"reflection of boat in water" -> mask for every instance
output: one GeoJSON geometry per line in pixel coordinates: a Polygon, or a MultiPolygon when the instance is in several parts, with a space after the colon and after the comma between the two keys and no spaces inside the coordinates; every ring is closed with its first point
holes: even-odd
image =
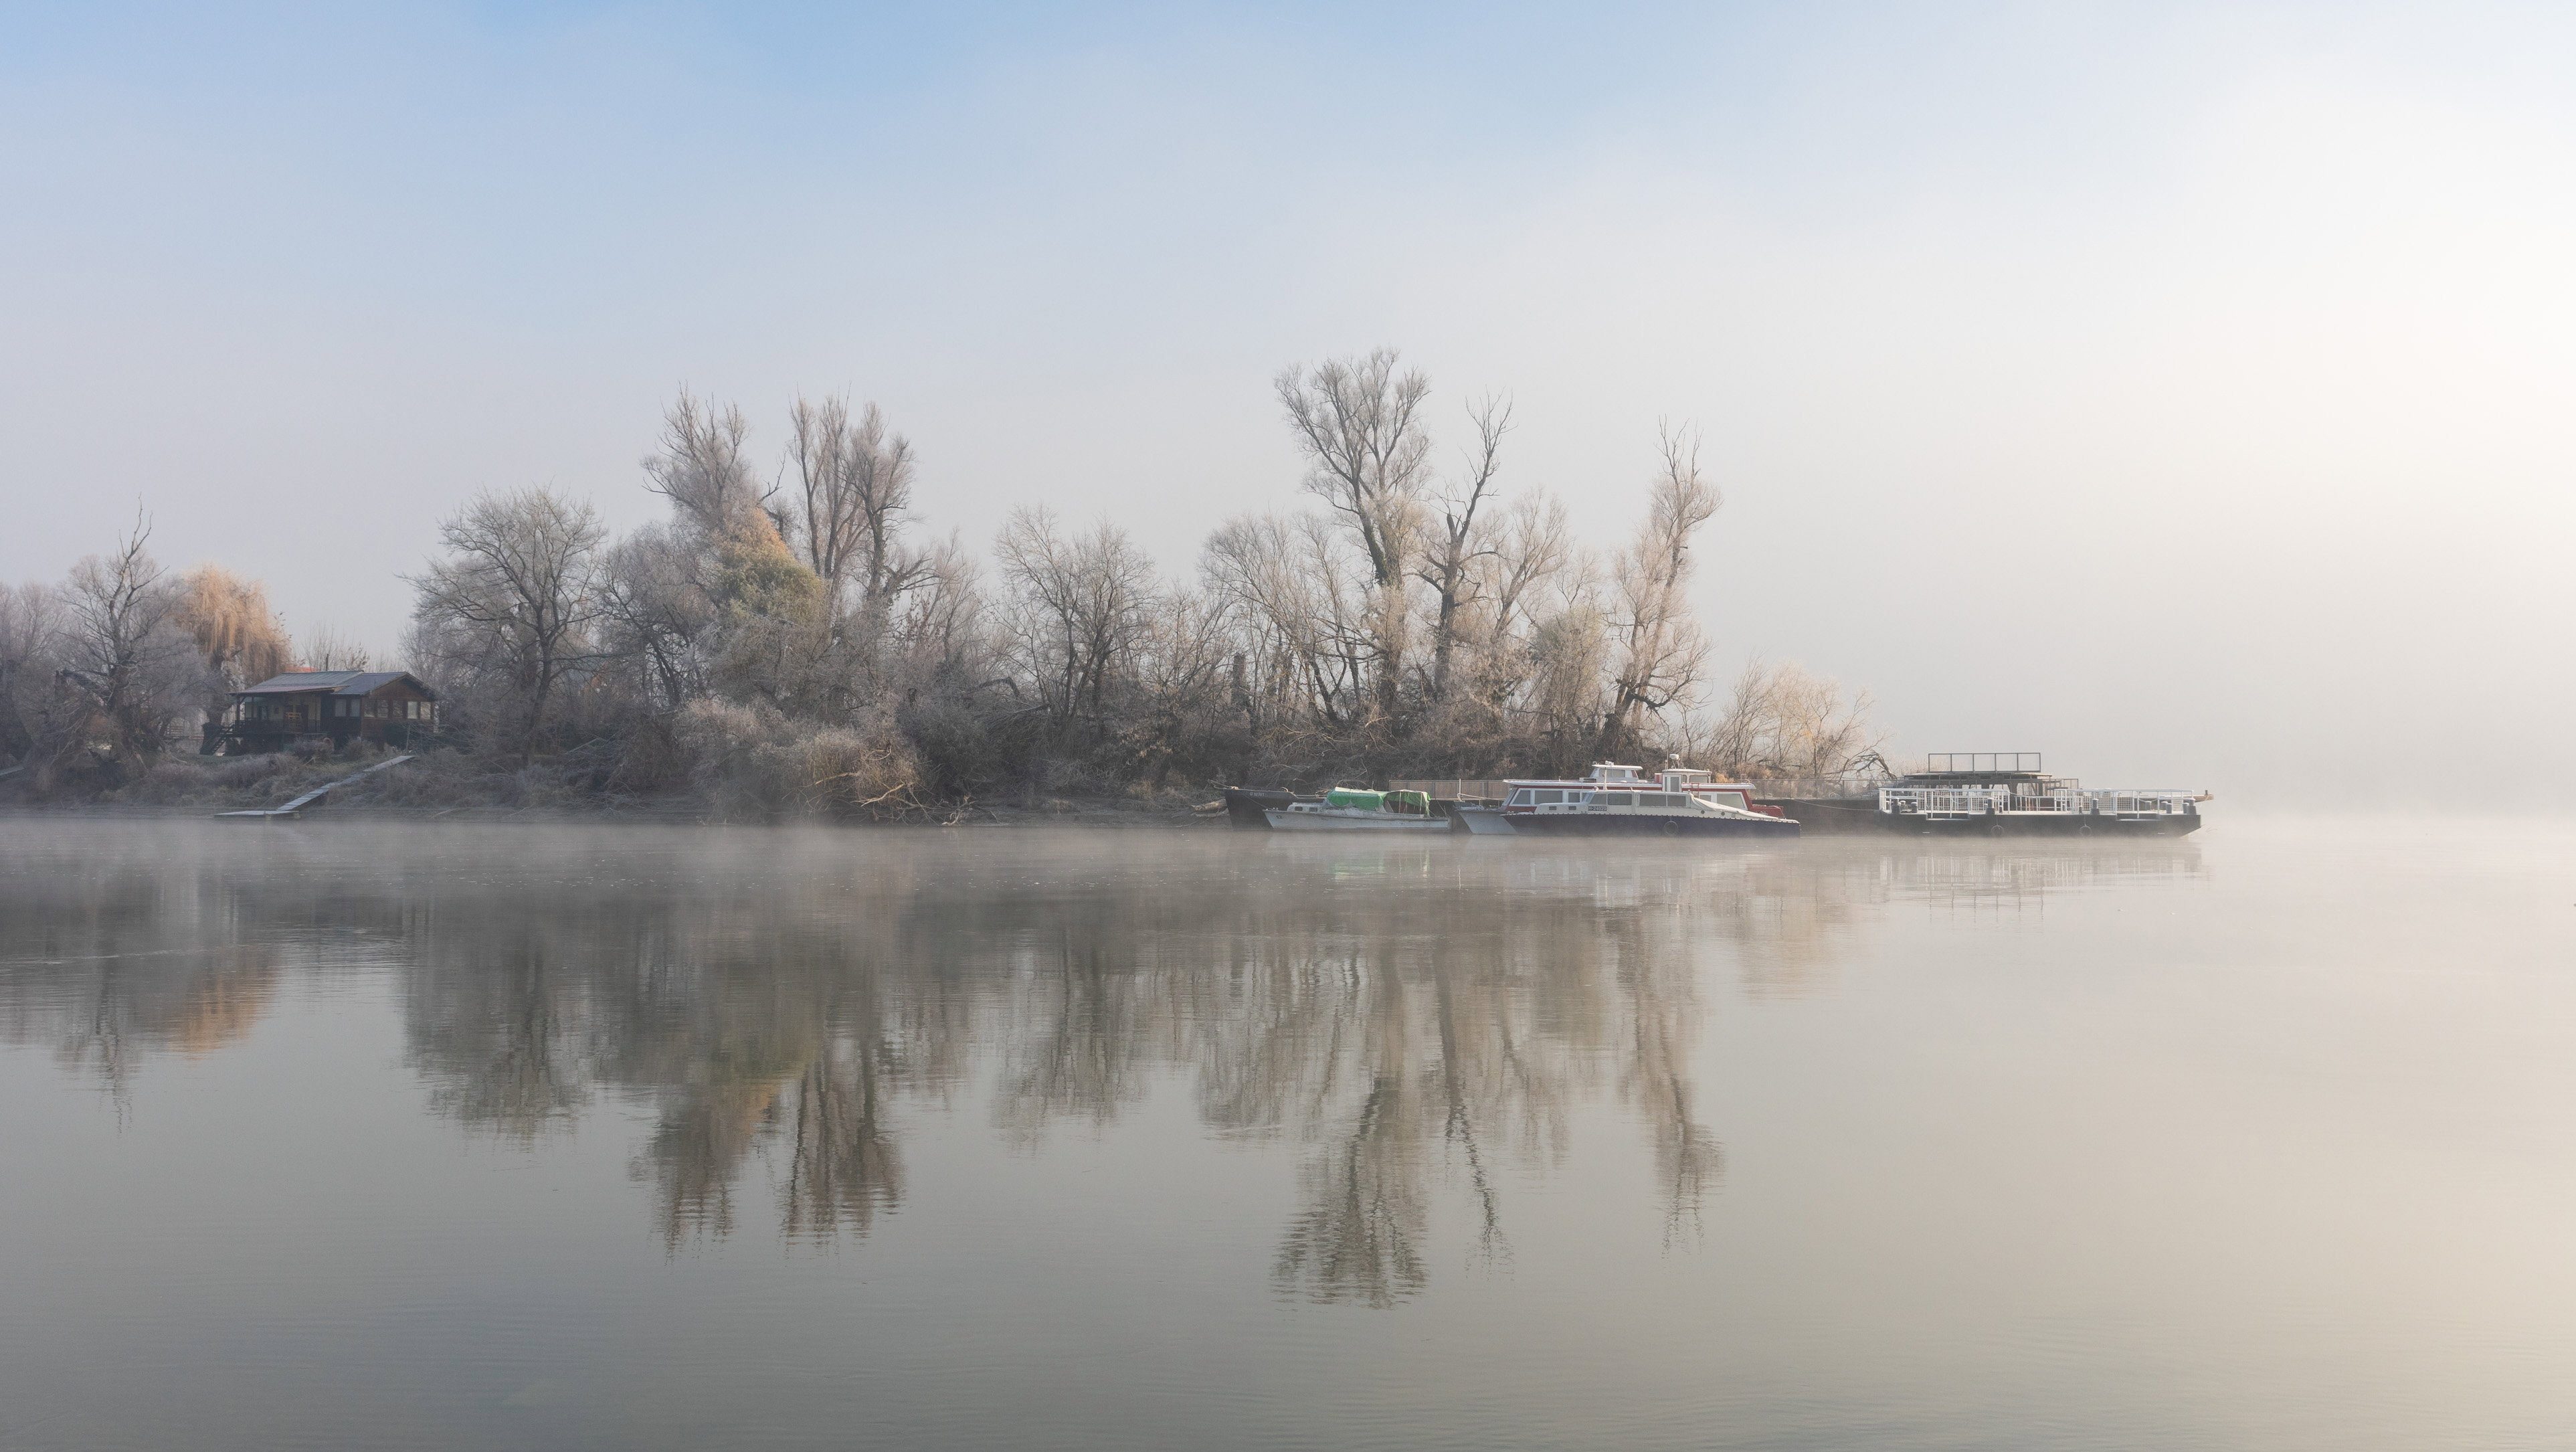
{"type": "Polygon", "coordinates": [[[1265,809],[1265,818],[1275,831],[1338,831],[1444,833],[1454,830],[1447,818],[1431,814],[1429,797],[1420,791],[1376,791],[1334,788],[1320,802],[1292,801],[1287,806],[1265,809]]]}
{"type": "Polygon", "coordinates": [[[1800,828],[1777,811],[1758,808],[1750,800],[1748,787],[1714,782],[1708,773],[1673,766],[1648,780],[1633,766],[1601,762],[1582,780],[1513,780],[1501,809],[1462,807],[1457,812],[1471,832],[1522,835],[1635,835],[1711,837],[1795,838],[1800,828]]]}
{"type": "Polygon", "coordinates": [[[2178,836],[2194,831],[2203,823],[2197,806],[2208,794],[2172,789],[2085,789],[2079,780],[2045,773],[2040,753],[1955,753],[1928,756],[1925,770],[1816,795],[1783,796],[1771,803],[1805,826],[1822,831],[1881,831],[1921,834],[2178,836]]]}

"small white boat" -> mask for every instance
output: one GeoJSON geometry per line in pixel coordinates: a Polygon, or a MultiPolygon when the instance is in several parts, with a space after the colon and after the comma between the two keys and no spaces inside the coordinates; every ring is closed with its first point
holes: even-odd
{"type": "Polygon", "coordinates": [[[1317,802],[1292,802],[1286,806],[1266,809],[1265,815],[1274,831],[1343,831],[1445,833],[1453,830],[1447,818],[1431,815],[1428,795],[1418,791],[1375,791],[1335,788],[1317,802]]]}

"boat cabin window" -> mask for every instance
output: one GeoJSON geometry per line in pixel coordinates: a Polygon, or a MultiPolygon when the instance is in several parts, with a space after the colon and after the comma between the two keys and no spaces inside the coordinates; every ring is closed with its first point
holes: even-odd
{"type": "Polygon", "coordinates": [[[1558,804],[1563,802],[1568,794],[1562,790],[1550,789],[1543,789],[1535,792],[1535,801],[1540,804],[1558,804]]]}
{"type": "Polygon", "coordinates": [[[1532,804],[1534,795],[1531,789],[1515,789],[1507,800],[1506,806],[1526,806],[1532,804]]]}
{"type": "Polygon", "coordinates": [[[1636,794],[1632,792],[1610,792],[1598,794],[1597,800],[1605,807],[1630,807],[1636,804],[1636,794]]]}

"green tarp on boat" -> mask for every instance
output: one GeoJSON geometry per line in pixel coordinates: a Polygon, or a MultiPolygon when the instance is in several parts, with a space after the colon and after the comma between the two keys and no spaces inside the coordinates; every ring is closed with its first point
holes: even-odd
{"type": "Polygon", "coordinates": [[[1378,791],[1336,788],[1325,793],[1324,804],[1327,808],[1351,810],[1380,811],[1406,815],[1428,815],[1429,799],[1427,794],[1417,791],[1378,791]]]}

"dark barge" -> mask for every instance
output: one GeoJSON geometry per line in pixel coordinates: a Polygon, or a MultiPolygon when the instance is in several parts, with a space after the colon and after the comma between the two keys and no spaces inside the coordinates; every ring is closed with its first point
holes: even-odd
{"type": "Polygon", "coordinates": [[[1284,809],[1294,802],[1321,800],[1313,796],[1302,796],[1286,790],[1228,786],[1223,789],[1223,800],[1229,825],[1238,830],[1269,831],[1271,826],[1266,814],[1269,809],[1284,809]]]}

